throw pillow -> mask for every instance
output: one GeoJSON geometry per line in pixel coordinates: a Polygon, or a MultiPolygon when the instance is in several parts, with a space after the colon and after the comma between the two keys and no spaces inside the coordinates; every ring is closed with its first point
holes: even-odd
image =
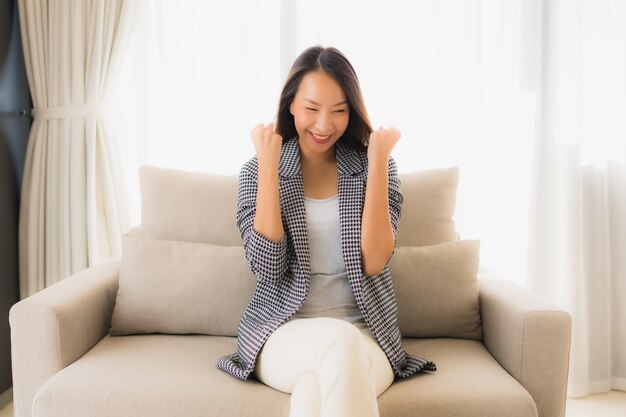
{"type": "Polygon", "coordinates": [[[198,243],[149,239],[125,235],[123,239],[123,253],[121,262],[118,291],[112,318],[111,335],[159,333],[178,334],[199,334],[236,336],[238,323],[255,289],[256,279],[249,269],[242,246],[229,247],[198,243]]]}
{"type": "Polygon", "coordinates": [[[403,337],[450,337],[482,340],[482,334],[479,305],[477,275],[479,263],[479,240],[459,240],[435,245],[419,247],[397,247],[389,264],[397,301],[399,326],[403,337]]]}

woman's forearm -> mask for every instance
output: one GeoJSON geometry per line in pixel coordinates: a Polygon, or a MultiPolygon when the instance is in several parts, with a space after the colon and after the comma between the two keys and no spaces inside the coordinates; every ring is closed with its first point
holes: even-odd
{"type": "Polygon", "coordinates": [[[262,122],[255,126],[251,132],[251,138],[254,145],[257,157],[257,188],[255,214],[253,228],[257,233],[270,240],[277,243],[281,241],[284,235],[281,216],[279,189],[279,179],[278,168],[283,138],[274,131],[274,121],[265,126],[262,122]]]}
{"type": "Polygon", "coordinates": [[[272,241],[279,242],[284,235],[284,230],[281,217],[279,190],[279,182],[278,167],[273,164],[268,166],[259,161],[258,172],[258,185],[256,201],[256,210],[253,228],[260,234],[272,241]]]}
{"type": "Polygon", "coordinates": [[[370,161],[368,172],[367,183],[361,226],[361,249],[363,273],[368,276],[373,276],[381,273],[387,261],[393,252],[394,247],[393,234],[389,211],[388,180],[388,162],[382,160],[370,161]]]}

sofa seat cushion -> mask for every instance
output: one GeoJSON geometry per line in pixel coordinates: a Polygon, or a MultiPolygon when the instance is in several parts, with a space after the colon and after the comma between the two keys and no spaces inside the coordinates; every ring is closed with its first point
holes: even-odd
{"type": "Polygon", "coordinates": [[[461,339],[419,339],[406,338],[402,343],[407,352],[428,358],[437,364],[437,372],[430,374],[422,373],[404,380],[396,380],[389,389],[379,397],[379,405],[381,416],[398,417],[414,417],[418,416],[441,417],[537,417],[538,413],[532,397],[521,384],[506,372],[487,350],[481,342],[461,339]]]}
{"type": "Polygon", "coordinates": [[[35,397],[32,416],[46,417],[59,416],[106,416],[197,417],[220,416],[225,417],[256,416],[265,417],[288,416],[290,396],[270,388],[255,380],[241,381],[216,368],[215,364],[218,357],[235,352],[237,338],[200,335],[151,335],[111,336],[107,335],[80,359],[55,375],[41,387],[35,397]]]}
{"type": "MultiPolygon", "coordinates": [[[[215,368],[216,359],[235,350],[236,338],[198,335],[136,335],[118,337],[106,336],[91,351],[47,381],[37,393],[33,405],[33,417],[89,416],[98,417],[111,416],[243,417],[288,416],[290,396],[266,386],[254,379],[241,381],[215,368]]],[[[536,410],[529,394],[497,364],[480,342],[460,339],[406,339],[405,346],[409,352],[432,358],[439,366],[435,374],[420,374],[404,380],[397,380],[379,399],[382,417],[425,416],[483,416],[536,417],[536,410]]]]}

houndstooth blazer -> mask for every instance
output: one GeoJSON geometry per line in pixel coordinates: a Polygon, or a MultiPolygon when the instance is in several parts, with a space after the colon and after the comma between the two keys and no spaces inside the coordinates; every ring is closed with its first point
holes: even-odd
{"type": "MultiPolygon", "coordinates": [[[[245,381],[253,371],[258,353],[273,331],[288,320],[304,303],[309,286],[310,264],[304,198],[303,179],[301,171],[298,138],[294,138],[283,142],[279,165],[279,189],[284,235],[280,242],[274,242],[261,235],[253,228],[256,206],[258,163],[256,156],[244,164],[240,172],[236,223],[240,230],[248,264],[257,279],[256,290],[239,323],[237,352],[217,359],[217,367],[245,381]]],[[[360,235],[367,174],[367,154],[347,148],[340,141],[335,145],[338,170],[339,213],[343,256],[350,285],[365,321],[385,352],[397,377],[406,377],[420,371],[434,372],[436,368],[433,363],[406,353],[401,345],[401,336],[397,322],[397,306],[390,273],[387,264],[379,275],[366,277],[362,271],[360,235]]],[[[389,206],[395,247],[396,233],[403,200],[395,161],[390,157],[388,166],[389,180],[389,206]]]]}

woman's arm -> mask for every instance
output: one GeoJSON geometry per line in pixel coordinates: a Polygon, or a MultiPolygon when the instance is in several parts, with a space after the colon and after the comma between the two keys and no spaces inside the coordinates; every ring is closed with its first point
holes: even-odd
{"type": "Polygon", "coordinates": [[[361,244],[362,266],[363,273],[367,276],[375,276],[382,272],[394,252],[398,219],[400,214],[402,199],[399,188],[399,181],[395,162],[390,155],[391,150],[400,138],[400,133],[397,129],[391,128],[385,131],[381,128],[370,135],[370,146],[368,150],[368,173],[364,206],[362,215],[361,232],[361,244]]]}
{"type": "Polygon", "coordinates": [[[270,123],[266,128],[261,124],[257,125],[251,132],[251,136],[257,154],[258,166],[258,189],[256,201],[256,215],[254,221],[254,229],[259,233],[274,242],[280,242],[284,235],[284,231],[282,223],[279,195],[279,175],[278,171],[282,141],[282,137],[274,132],[274,123],[270,123]]]}
{"type": "Polygon", "coordinates": [[[365,199],[362,219],[361,234],[362,267],[364,275],[369,276],[378,275],[383,269],[393,250],[393,238],[389,213],[388,194],[388,179],[387,164],[381,161],[369,165],[365,199]]]}
{"type": "Polygon", "coordinates": [[[243,240],[244,252],[251,270],[259,280],[278,280],[283,277],[287,268],[287,251],[286,236],[283,229],[280,206],[278,179],[278,165],[282,140],[280,136],[273,133],[273,123],[265,129],[262,124],[255,127],[251,134],[258,156],[244,165],[239,175],[239,182],[237,212],[237,223],[243,240]]]}

